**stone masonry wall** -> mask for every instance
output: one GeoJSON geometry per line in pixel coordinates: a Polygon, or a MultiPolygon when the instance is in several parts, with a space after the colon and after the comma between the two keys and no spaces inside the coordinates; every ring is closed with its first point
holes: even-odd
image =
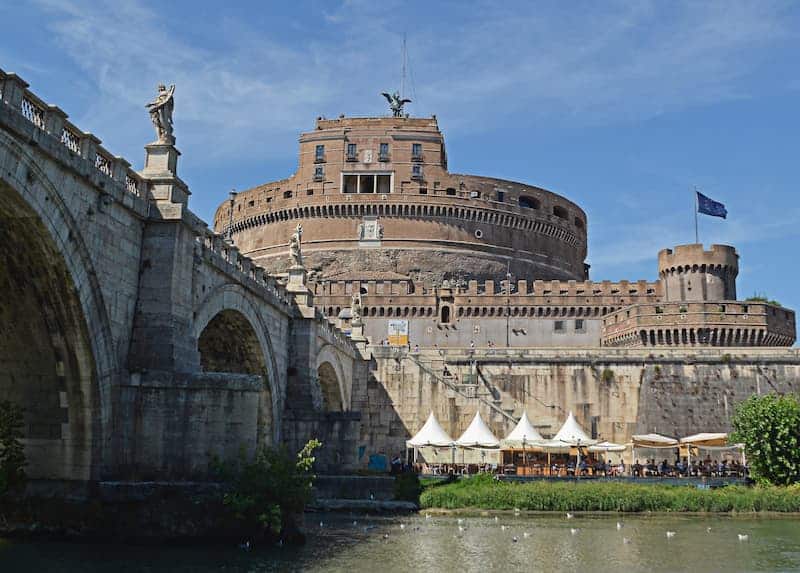
{"type": "Polygon", "coordinates": [[[703,431],[728,431],[735,405],[755,393],[800,391],[800,350],[728,349],[724,352],[708,350],[690,352],[660,351],[657,355],[638,350],[618,351],[564,349],[496,351],[493,355],[482,351],[475,355],[478,365],[473,384],[461,384],[455,392],[426,371],[426,367],[441,375],[445,368],[462,381],[469,380],[472,358],[467,351],[422,351],[417,357],[391,348],[372,348],[375,366],[362,417],[365,429],[360,442],[371,452],[401,453],[406,440],[419,430],[431,411],[455,440],[466,428],[477,410],[500,439],[512,429],[515,423],[489,404],[517,419],[525,408],[535,427],[546,437],[553,436],[571,410],[585,430],[603,440],[626,444],[632,434],[654,432],[679,437],[703,431]]]}

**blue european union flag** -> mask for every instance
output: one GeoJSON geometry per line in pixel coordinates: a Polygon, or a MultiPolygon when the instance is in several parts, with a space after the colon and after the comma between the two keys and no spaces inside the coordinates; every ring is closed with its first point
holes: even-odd
{"type": "Polygon", "coordinates": [[[699,192],[696,192],[697,198],[697,208],[699,213],[717,217],[726,218],[727,214],[727,211],[724,204],[713,200],[699,192]]]}

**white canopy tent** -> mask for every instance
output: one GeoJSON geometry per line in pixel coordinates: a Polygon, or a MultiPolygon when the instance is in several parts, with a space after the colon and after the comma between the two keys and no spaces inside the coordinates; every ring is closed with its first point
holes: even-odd
{"type": "Polygon", "coordinates": [[[564,423],[551,441],[573,446],[586,446],[596,444],[597,440],[592,439],[577,422],[572,412],[570,411],[567,418],[564,423]]]}
{"type": "Polygon", "coordinates": [[[538,444],[544,440],[539,433],[533,426],[529,420],[527,412],[523,411],[523,414],[514,429],[501,442],[501,447],[511,449],[517,449],[538,444]]]}
{"type": "Polygon", "coordinates": [[[408,447],[434,446],[439,447],[445,447],[453,445],[453,440],[441,426],[432,411],[421,429],[410,439],[406,443],[408,447]]]}
{"type": "Polygon", "coordinates": [[[744,444],[729,444],[729,437],[727,433],[707,433],[700,433],[685,437],[680,439],[680,446],[685,447],[687,455],[687,461],[691,463],[692,449],[700,450],[715,451],[740,451],[742,464],[745,464],[744,449],[744,444]]]}
{"type": "Polygon", "coordinates": [[[458,447],[481,448],[499,448],[500,442],[494,435],[485,423],[480,415],[480,411],[477,411],[471,423],[461,436],[454,442],[458,447]]]}

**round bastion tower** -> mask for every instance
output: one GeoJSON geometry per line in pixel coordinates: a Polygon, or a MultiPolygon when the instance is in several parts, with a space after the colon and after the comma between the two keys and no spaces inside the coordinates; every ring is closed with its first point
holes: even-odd
{"type": "Polygon", "coordinates": [[[272,272],[286,272],[288,240],[298,223],[303,227],[303,254],[306,267],[317,280],[356,278],[364,280],[404,279],[436,284],[446,280],[493,280],[510,273],[518,280],[586,280],[587,215],[577,204],[558,194],[532,185],[488,177],[448,172],[444,138],[435,117],[341,117],[337,119],[318,118],[314,130],[301,134],[297,173],[286,179],[267,183],[239,193],[219,205],[214,221],[216,231],[229,235],[241,252],[272,272]]]}
{"type": "Polygon", "coordinates": [[[659,277],[663,286],[663,294],[665,302],[732,301],[736,300],[736,278],[738,274],[738,255],[734,247],[726,245],[711,245],[710,250],[705,251],[702,244],[677,245],[674,249],[662,249],[658,255],[659,277]]]}

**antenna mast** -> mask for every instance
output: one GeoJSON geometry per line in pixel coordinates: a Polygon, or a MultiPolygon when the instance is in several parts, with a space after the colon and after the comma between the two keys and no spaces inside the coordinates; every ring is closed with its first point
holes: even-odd
{"type": "Polygon", "coordinates": [[[405,31],[403,35],[402,52],[401,80],[400,89],[400,98],[403,99],[404,95],[404,89],[406,77],[407,58],[406,43],[406,34],[405,31]]]}

